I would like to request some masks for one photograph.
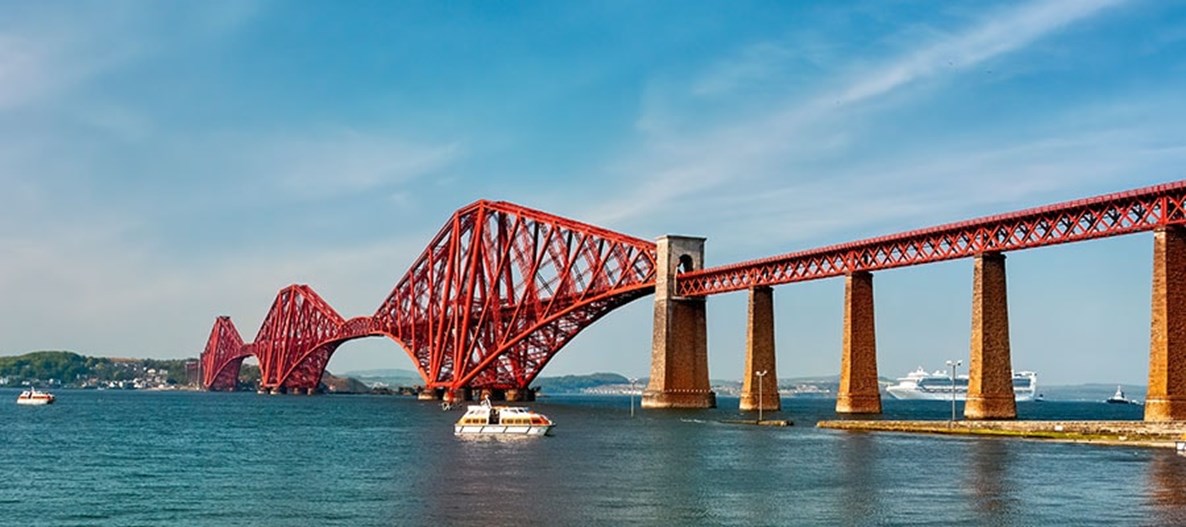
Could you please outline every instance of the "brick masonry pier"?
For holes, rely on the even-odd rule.
[[[1169,421],[1186,419],[1186,288],[1183,284],[1186,279],[1186,232],[1180,226],[1155,230],[1154,245],[1149,380],[1145,409],[1145,421]]]
[[[889,432],[1008,437],[1035,439],[1094,444],[1174,448],[1175,442],[1186,434],[1186,421],[1160,422],[1134,421],[986,421],[982,420],[938,421],[849,420],[818,421],[817,428],[867,432]]]
[[[984,253],[974,257],[974,267],[969,382],[964,416],[969,419],[1012,419],[1016,417],[1016,406],[1012,380],[1006,286],[1005,257],[1002,253]]]
[[[773,289],[769,287],[758,287],[750,290],[747,323],[746,356],[742,389],[739,405],[740,411],[774,411],[781,410],[781,398],[778,392],[778,380],[776,366],[774,327]],[[766,372],[759,377],[759,372]]]
[[[873,289],[873,276],[870,272],[858,271],[846,276],[840,383],[835,412],[845,414],[881,414],[880,388],[878,383]]]
[[[689,298],[676,295],[676,274],[681,271],[691,271],[703,268],[705,239],[679,236],[663,236],[657,242],[657,271],[654,306],[651,377],[641,401],[642,408],[715,408],[716,402],[715,393],[711,391],[708,374],[706,301],[704,297]]]

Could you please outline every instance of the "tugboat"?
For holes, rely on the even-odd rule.
[[[493,406],[487,397],[480,405],[468,405],[466,413],[455,423],[455,436],[493,435],[545,436],[549,434],[554,424],[550,419],[525,407]]]
[[[17,404],[24,405],[45,405],[52,404],[55,400],[55,396],[47,392],[41,392],[33,388],[28,389],[30,390],[22,391],[17,400]]]
[[[1141,404],[1140,402],[1133,400],[1127,399],[1120,385],[1118,385],[1116,393],[1104,401],[1107,403],[1112,404]]]

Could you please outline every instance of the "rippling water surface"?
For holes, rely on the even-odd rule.
[[[737,418],[737,399],[722,399],[721,408],[709,411],[644,411],[631,420],[627,397],[551,397],[531,405],[559,422],[553,437],[511,440],[464,440],[453,437],[451,424],[460,414],[409,398],[374,396],[286,396],[177,392],[59,391],[57,405],[19,408],[14,390],[0,390],[0,525],[799,525],[1186,525],[1186,460],[1167,450],[1106,447],[1013,440],[849,433],[814,429],[816,420],[834,418],[831,400],[784,399],[784,416],[797,424],[785,429],[722,424],[719,420]],[[1091,403],[1020,403],[1022,419],[1141,419],[1141,408]],[[884,418],[945,418],[951,410],[946,403],[886,400]]]

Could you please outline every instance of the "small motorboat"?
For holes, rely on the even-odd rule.
[[[1125,395],[1120,385],[1118,385],[1117,390],[1112,396],[1105,400],[1106,403],[1113,404],[1133,404],[1137,405],[1142,404],[1138,401],[1128,399]]]
[[[38,391],[34,388],[30,388],[30,390],[22,391],[17,400],[17,404],[26,405],[46,405],[51,404],[55,401],[55,397],[52,393]]]
[[[549,418],[525,407],[499,406],[492,405],[488,399],[484,399],[480,405],[468,405],[466,413],[455,423],[455,435],[461,436],[482,435],[504,435],[537,436],[548,435],[554,424]]]

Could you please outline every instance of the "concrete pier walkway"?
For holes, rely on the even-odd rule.
[[[1143,421],[972,421],[905,421],[883,420],[829,420],[816,423],[819,428],[853,431],[916,433],[1004,437],[1009,437],[1067,442],[1164,448],[1174,448],[1177,440],[1186,438],[1186,421],[1147,422]]]

